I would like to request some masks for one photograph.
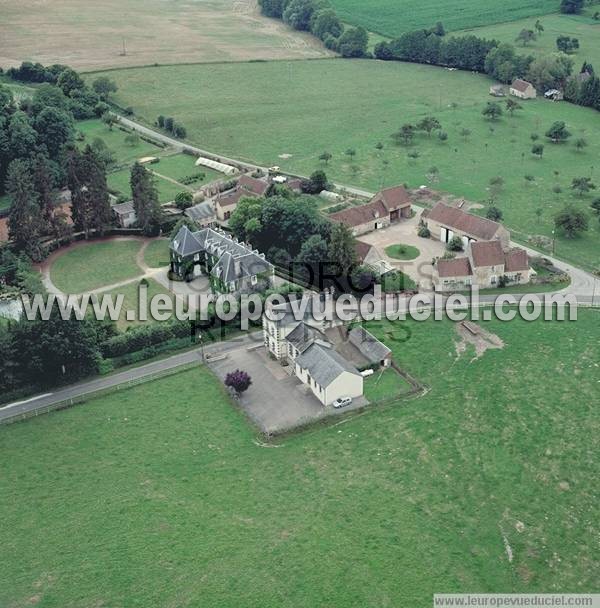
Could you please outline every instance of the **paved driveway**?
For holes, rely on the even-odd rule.
[[[389,264],[408,275],[419,284],[421,290],[430,290],[432,286],[431,277],[433,269],[431,263],[434,257],[442,257],[445,252],[445,247],[441,242],[431,239],[425,239],[418,236],[417,231],[422,209],[413,207],[416,213],[414,217],[393,224],[386,228],[357,237],[361,240],[374,245]],[[395,244],[402,244],[415,246],[420,250],[420,256],[414,260],[404,261],[391,258],[385,254],[385,248]]]
[[[251,420],[265,433],[273,433],[282,432],[322,418],[347,411],[347,409],[340,411],[330,408],[324,408],[314,395],[294,376],[289,376],[279,363],[270,359],[263,348],[249,351],[244,347],[228,353],[227,359],[209,362],[209,367],[223,380],[227,373],[239,369],[244,370],[251,376],[253,383],[246,393],[240,398],[240,404]],[[354,401],[351,410],[366,404],[366,400],[362,399]]]

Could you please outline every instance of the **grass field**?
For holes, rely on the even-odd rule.
[[[323,427],[284,439],[277,450],[255,443],[253,431],[206,369],[197,369],[105,397],[78,407],[3,428],[0,432],[0,511],[3,521],[0,538],[4,558],[0,576],[0,606],[201,606],[293,607],[338,606],[364,608],[391,606],[429,607],[433,592],[584,592],[596,589],[600,566],[596,543],[600,516],[597,486],[600,421],[595,405],[600,377],[596,311],[581,311],[578,323],[486,323],[505,342],[504,350],[489,350],[478,360],[470,350],[457,356],[455,327],[449,323],[405,323],[370,329],[386,339],[399,363],[432,388],[424,397],[375,410],[338,426]]]
[[[120,315],[117,321],[117,328],[121,331],[125,331],[130,327],[142,324],[153,324],[158,322],[148,315],[148,320],[144,321],[139,320],[140,315],[139,306],[140,304],[139,291],[140,282],[136,281],[107,292],[102,292],[102,295],[107,294],[111,294],[115,302],[117,295],[123,295],[124,297]],[[173,311],[175,306],[175,296],[152,278],[145,279],[148,283],[147,296],[148,304],[155,295],[165,295],[169,297],[172,303]],[[131,320],[127,320],[127,310],[135,311],[135,319]]]
[[[374,403],[383,400],[391,399],[403,393],[407,393],[411,388],[409,383],[393,369],[386,369],[382,372],[377,372],[368,377],[364,381],[364,393],[369,402]]]
[[[563,35],[578,38],[580,43],[580,49],[571,55],[574,61],[574,69],[578,71],[585,60],[595,65],[600,65],[600,22],[592,19],[593,13],[600,9],[599,5],[589,7],[582,15],[573,15],[551,14],[540,17],[540,21],[546,30],[533,42],[524,47],[517,45],[519,52],[536,55],[546,55],[557,51],[556,40],[558,36]],[[515,43],[515,38],[522,29],[534,29],[535,17],[528,19],[468,30],[461,33],[496,39],[502,42]]]
[[[54,285],[64,293],[78,294],[132,278],[143,273],[136,263],[136,256],[141,247],[141,240],[112,240],[111,241],[87,243],[70,248],[56,257],[52,264],[50,271],[50,277]]]
[[[133,164],[136,160],[148,156],[155,156],[162,152],[162,148],[149,143],[141,139],[133,145],[125,141],[128,134],[115,126],[111,129],[99,119],[82,120],[76,123],[76,130],[84,134],[85,139],[80,142],[80,146],[91,145],[96,138],[102,139],[114,157],[115,165],[121,165],[127,163]]]
[[[570,188],[572,178],[587,175],[600,183],[600,122],[596,111],[567,104],[537,100],[524,103],[524,109],[493,124],[482,117],[481,110],[489,100],[489,79],[483,76],[420,65],[387,62],[330,60],[310,62],[191,66],[129,70],[110,73],[120,86],[119,102],[134,105],[149,123],[160,113],[177,115],[187,126],[190,140],[205,148],[268,166],[274,165],[306,175],[321,167],[338,182],[376,190],[383,185],[406,183],[413,188],[428,183],[426,177],[432,165],[439,169],[439,181],[434,187],[478,202],[489,199],[490,179],[500,175],[505,182],[496,200],[514,237],[524,241],[532,234],[551,236],[553,215],[569,201],[587,210],[591,199],[572,196]],[[590,231],[576,240],[557,238],[557,256],[589,266],[600,266],[600,223],[592,217]],[[418,135],[410,149],[393,144],[391,136],[404,122],[413,122],[430,113],[438,117],[449,138],[444,144],[434,136]],[[579,154],[572,143],[557,146],[544,141],[544,133],[555,120],[565,120],[574,138],[585,137],[590,145]],[[530,154],[533,132],[545,143],[544,157],[540,160]],[[317,159],[324,150],[334,154],[327,167]],[[352,147],[358,152],[352,163],[343,152]],[[164,96],[163,89],[178,91],[176,96]],[[556,184],[564,190],[558,196],[551,191]],[[408,157],[409,150],[419,152],[416,160]],[[385,145],[381,153],[374,147],[379,141]],[[460,135],[467,128],[469,136]]]
[[[130,184],[131,170],[128,168],[112,172],[107,175],[107,181],[109,189],[122,195],[127,197],[131,197],[131,189]],[[173,201],[175,197],[178,193],[189,189],[188,187],[176,184],[155,174],[154,177],[155,183],[158,193],[158,198],[161,203],[167,203]],[[150,170],[154,172],[154,167],[159,165],[146,165]]]
[[[24,60],[40,61],[45,64],[62,63],[78,69],[91,69],[172,63],[320,57],[330,55],[318,40],[308,35],[292,30],[279,21],[266,19],[259,15],[255,2],[239,2],[235,0],[172,1],[154,0],[106,0],[101,3],[83,3],[79,0],[54,0],[50,3],[33,0],[3,0],[0,27],[0,64],[4,67],[19,64]],[[127,52],[123,56],[123,44]]]
[[[431,27],[438,21],[442,21],[447,30],[454,30],[515,20],[532,16],[538,16],[558,10],[559,4],[558,0],[507,0],[501,3],[496,0],[455,0],[451,2],[439,0],[371,0],[367,2],[360,0],[331,0],[342,20],[357,25],[362,25],[367,29],[392,38],[406,31]]]
[[[148,244],[144,252],[144,262],[150,267],[157,268],[166,266],[170,263],[169,243],[169,239],[155,239]]]
[[[223,174],[208,168],[195,166],[196,157],[182,153],[161,157],[160,162],[151,166],[151,169],[157,173],[164,175],[178,181],[185,177],[203,173],[205,178],[193,182],[190,187],[197,189],[202,185],[223,178]]]

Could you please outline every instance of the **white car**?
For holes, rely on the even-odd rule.
[[[336,399],[333,403],[333,407],[336,409],[340,409],[349,406],[352,402],[352,398],[350,397],[343,397]]]

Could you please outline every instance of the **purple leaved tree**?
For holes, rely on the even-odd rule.
[[[236,391],[238,396],[240,395],[248,389],[252,383],[252,381],[248,373],[244,371],[238,369],[237,371],[231,372],[226,375],[225,381],[225,385]]]

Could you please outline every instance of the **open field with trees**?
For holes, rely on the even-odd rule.
[[[558,10],[559,0],[510,0],[500,3],[495,0],[455,0],[451,2],[440,0],[371,0],[367,2],[360,0],[331,0],[338,14],[343,21],[356,25],[361,25],[368,30],[392,37],[411,30],[431,27],[440,20],[448,31],[515,20],[532,16],[537,16]]]
[[[600,9],[599,5],[587,7],[581,15],[552,14],[532,17],[518,21],[503,23],[457,32],[457,34],[472,34],[482,38],[492,38],[502,42],[515,44],[521,53],[536,55],[547,55],[558,51],[556,41],[559,36],[567,36],[578,39],[580,46],[578,50],[570,54],[578,71],[585,60],[595,66],[600,64],[600,21],[593,19],[593,14]],[[536,31],[535,24],[538,19],[544,29],[535,39],[523,46],[520,42],[516,42],[516,38],[523,29]]]
[[[0,434],[3,525],[0,534],[5,559],[0,575],[0,604],[8,606],[35,603],[70,608],[83,605],[232,605],[307,608],[328,604],[360,608],[387,605],[427,608],[435,591],[460,592],[467,588],[487,592],[555,592],[594,589],[600,569],[595,543],[600,518],[598,494],[590,480],[597,479],[600,421],[595,403],[600,372],[598,366],[597,311],[580,311],[577,323],[485,323],[505,344],[475,359],[472,347],[457,355],[458,336],[452,323],[397,323],[370,329],[386,339],[400,365],[432,388],[424,397],[371,411],[340,426],[322,427],[283,439],[276,450],[263,447],[213,376],[201,368],[97,399],[90,403],[4,428]]]
[[[116,97],[122,105],[134,105],[140,117],[151,124],[157,115],[168,111],[182,120],[188,129],[188,139],[212,151],[308,175],[316,169],[324,169],[329,177],[341,182],[375,190],[384,185],[406,183],[411,187],[425,185],[465,197],[482,205],[482,215],[492,203],[502,210],[503,220],[517,238],[525,242],[531,234],[552,238],[553,216],[567,204],[576,205],[589,219],[589,230],[573,240],[557,233],[556,254],[588,266],[600,266],[600,224],[589,208],[595,192],[580,195],[572,187],[572,179],[589,176],[600,187],[600,168],[596,161],[600,152],[600,127],[596,111],[564,103],[554,103],[541,99],[522,103],[522,108],[509,111],[501,100],[502,115],[495,119],[481,115],[490,99],[489,86],[494,82],[485,76],[401,62],[337,61],[190,66],[138,69],[111,72],[111,76],[119,85]],[[391,137],[406,123],[416,124],[428,116],[437,117],[442,129],[414,132],[407,143]],[[571,136],[565,143],[553,143],[545,134],[556,121],[564,121]],[[179,93],[167,102],[156,83]],[[325,150],[333,156],[326,162],[318,160]],[[583,139],[586,145],[578,147],[575,141]],[[345,153],[351,148],[356,153],[351,157]]]
[[[322,57],[330,53],[312,36],[294,31],[281,23],[261,17],[253,2],[243,3],[232,0],[214,0],[199,2],[166,2],[162,0],[110,0],[99,3],[82,3],[78,0],[54,0],[50,3],[33,0],[5,0],[2,4],[2,19],[0,23],[0,65],[5,67],[19,64],[23,60],[38,61],[45,64],[64,63],[78,69],[91,69],[172,63]]]

